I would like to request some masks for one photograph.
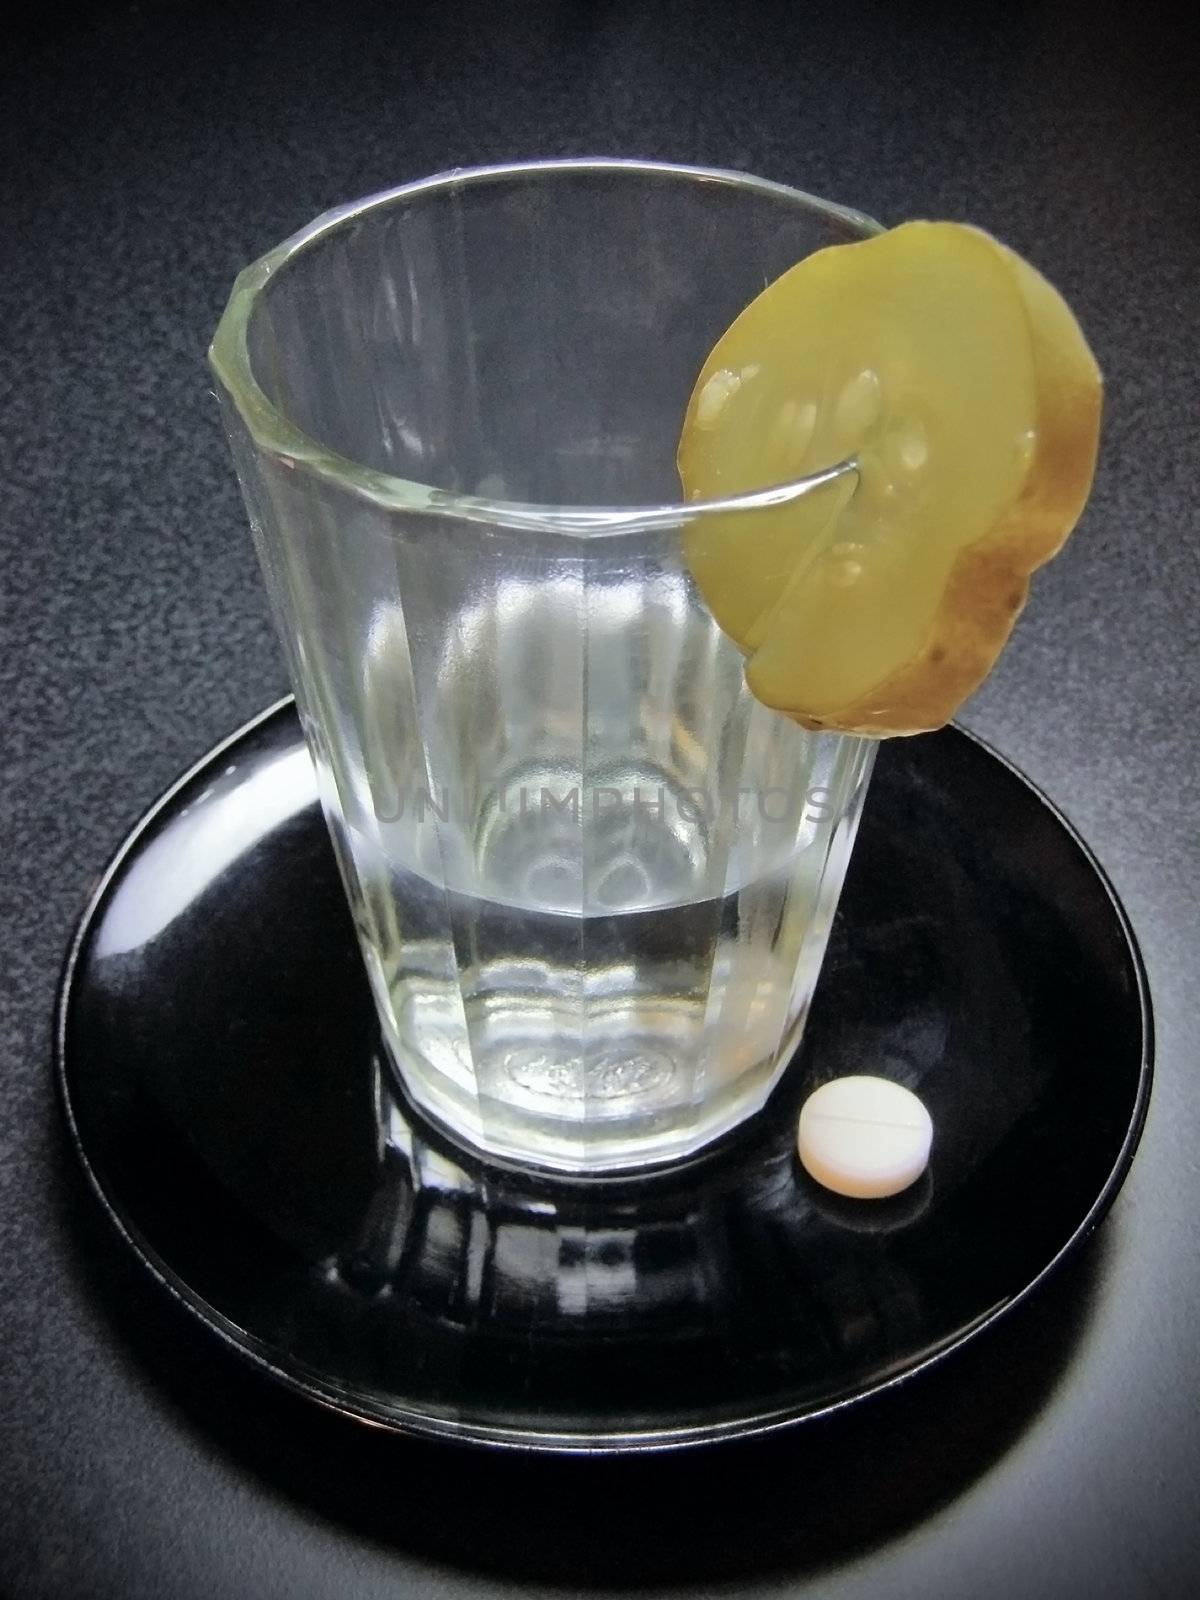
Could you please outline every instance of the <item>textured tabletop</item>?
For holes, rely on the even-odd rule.
[[[1198,1171],[1197,760],[1200,127],[1190,46],[1145,11],[1025,0],[968,23],[950,3],[566,3],[199,7],[142,0],[62,21],[46,9],[4,48],[0,231],[0,553],[4,962],[0,974],[0,1595],[6,1600],[278,1600],[596,1592],[932,1597],[1183,1595],[1200,1560],[1196,1212]],[[1109,401],[1098,486],[1076,539],[1039,581],[1012,646],[964,717],[1039,783],[1085,833],[1124,899],[1147,959],[1158,1028],[1158,1077],[1143,1149],[1109,1220],[1072,1268],[1035,1301],[952,1361],[864,1408],[761,1445],[632,1464],[484,1459],[362,1432],[273,1391],[209,1346],[126,1262],[97,1218],[66,1154],[52,1099],[49,1053],[53,985],[74,916],[124,830],[184,765],[286,688],[202,356],[236,269],[329,204],[454,164],[569,153],[643,155],[745,168],[855,204],[889,222],[917,214],[974,219],[1032,257],[1072,300],[1106,371]]]

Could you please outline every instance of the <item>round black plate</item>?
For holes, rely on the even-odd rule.
[[[374,1015],[293,707],[285,701],[217,747],[155,806],[123,846],[84,915],[63,974],[56,1031],[58,1080],[72,1138],[102,1203],[142,1261],[210,1328],[284,1383],[345,1412],[411,1432],[527,1448],[590,1451],[659,1448],[763,1431],[858,1399],[939,1357],[1024,1298],[1102,1217],[1128,1168],[1144,1119],[1151,1075],[1147,989],[1134,941],[1114,894],[1079,838],[1022,776],[957,729],[883,747],[804,1046],[767,1110],[709,1155],[654,1177],[569,1182],[484,1162],[449,1143],[398,1100],[381,1062]],[[932,1168],[914,1191],[889,1202],[840,1202],[809,1182],[792,1154],[797,1103],[816,1081],[858,1069],[897,1077],[923,1095],[936,1125]]]

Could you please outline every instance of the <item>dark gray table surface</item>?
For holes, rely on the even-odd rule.
[[[486,1596],[533,1591],[898,1596],[1184,1595],[1199,1553],[1197,1313],[1197,761],[1200,120],[1190,44],[1142,8],[1016,3],[969,23],[948,4],[549,4],[330,7],[299,3],[212,12],[177,4],[114,5],[70,21],[43,10],[5,44],[0,231],[0,546],[4,959],[0,971],[0,1594],[13,1600]],[[1103,463],[1084,525],[1043,578],[1009,651],[963,718],[1026,769],[1082,828],[1125,899],[1149,964],[1159,1038],[1158,1080],[1141,1156],[1109,1220],[1073,1268],[996,1332],[935,1372],[851,1414],[758,1446],[632,1464],[495,1460],[383,1438],[308,1410],[214,1353],[125,1263],[81,1192],[55,1121],[49,1066],[49,1018],[57,969],[74,915],[125,828],[183,766],[285,688],[202,356],[236,269],[328,204],[453,164],[566,153],[641,154],[747,168],[848,201],[891,221],[918,214],[971,218],[1040,263],[1076,306],[1108,377]]]

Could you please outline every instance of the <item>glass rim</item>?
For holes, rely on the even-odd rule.
[[[609,535],[678,527],[709,516],[786,505],[858,469],[851,458],[800,478],[727,497],[637,505],[560,505],[529,503],[449,491],[365,466],[310,437],[265,394],[254,375],[247,338],[250,316],[271,279],[311,245],[369,213],[418,196],[513,178],[535,178],[551,174],[621,171],[679,178],[755,192],[840,221],[866,238],[884,229],[866,214],[784,184],[734,170],[632,158],[586,157],[508,162],[450,169],[377,192],[324,212],[238,272],[208,352],[209,368],[236,408],[256,447],[293,466],[301,465],[318,477],[376,506],[514,529],[576,535]]]

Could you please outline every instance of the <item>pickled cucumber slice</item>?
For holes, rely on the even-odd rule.
[[[686,497],[719,498],[782,482],[854,457],[859,473],[779,509],[701,516],[685,532],[685,555],[696,582],[718,622],[748,654],[747,681],[755,696],[807,726],[882,735],[920,732],[944,724],[991,669],[1025,600],[1030,574],[1058,550],[1083,510],[1094,472],[1101,405],[1101,375],[1075,319],[1056,291],[1029,265],[982,231],[954,223],[910,222],[872,239],[819,251],[776,280],[735,320],[707,360],[688,407],[677,458]]]

